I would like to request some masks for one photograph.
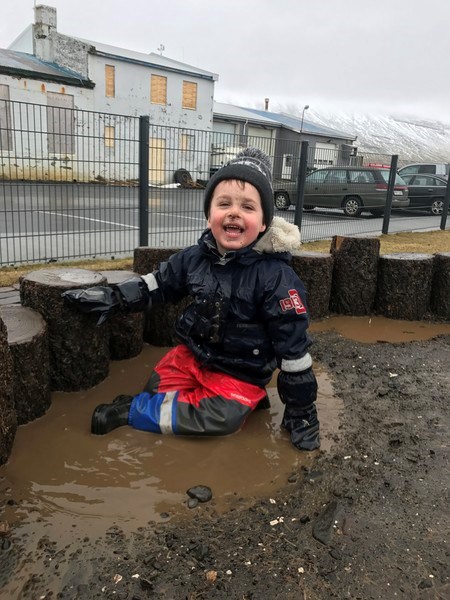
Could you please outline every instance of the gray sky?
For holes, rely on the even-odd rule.
[[[411,115],[450,122],[450,0],[229,0],[217,2],[204,0],[49,0],[47,4],[56,7],[59,32],[142,52],[157,52],[162,43],[165,56],[217,73],[219,77],[215,94],[215,100],[262,108],[266,97],[270,98],[270,108],[274,110],[281,106],[300,107],[309,104],[312,110],[329,110]],[[6,48],[34,19],[33,0],[0,0],[0,47]]]

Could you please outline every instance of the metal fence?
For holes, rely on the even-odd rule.
[[[321,190],[322,201],[311,201],[306,183],[300,214],[297,200],[307,174],[320,168],[336,169],[335,177],[341,177],[342,167],[347,167],[354,177],[364,167],[390,169],[392,156],[358,153],[348,146],[328,150],[311,142],[301,165],[302,146],[299,141],[249,136],[153,125],[148,118],[97,113],[58,106],[46,106],[0,100],[0,266],[28,263],[63,261],[84,258],[129,256],[137,246],[182,247],[195,243],[206,225],[203,209],[203,189],[210,176],[246,145],[258,146],[270,155],[273,166],[276,214],[300,225],[303,242],[341,235],[379,234],[384,228],[390,231],[442,228],[442,219],[420,211],[394,210],[380,217],[379,204],[357,206],[353,216],[340,205],[324,204],[323,197],[333,196],[333,189],[324,181]],[[289,204],[281,207],[278,194],[284,191],[289,197]],[[361,194],[376,184],[368,181],[359,183]],[[383,201],[387,198],[388,188],[375,191]]]

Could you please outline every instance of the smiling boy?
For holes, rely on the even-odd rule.
[[[305,287],[289,265],[290,251],[300,248],[299,228],[273,216],[273,192],[270,160],[262,151],[248,147],[211,177],[205,191],[204,211],[209,225],[197,244],[175,254],[154,272],[110,288],[103,288],[104,300],[99,302],[99,287],[90,301],[90,290],[74,290],[63,294],[78,310],[101,313],[101,321],[118,307],[130,311],[141,310],[151,302],[176,302],[189,295],[194,299],[178,319],[174,329],[180,344],[168,352],[156,366],[143,392],[134,396],[120,396],[113,403],[99,405],[92,414],[91,431],[95,434],[104,434],[124,424],[146,431],[187,435],[226,435],[239,429],[253,410],[266,399],[265,387],[278,367],[277,388],[285,407],[282,424],[290,433],[292,443],[299,449],[313,450],[319,447],[319,425],[316,409],[317,384],[308,350],[311,342],[307,333],[308,321]]]

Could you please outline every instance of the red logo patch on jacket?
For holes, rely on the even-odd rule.
[[[283,312],[294,309],[297,314],[303,314],[307,312],[298,292],[294,289],[288,291],[289,298],[282,299],[280,302],[281,308]]]

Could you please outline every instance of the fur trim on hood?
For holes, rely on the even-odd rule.
[[[301,243],[300,238],[300,232],[297,226],[280,217],[274,217],[270,226],[253,247],[253,250],[260,253],[271,253],[292,252],[300,250]]]

